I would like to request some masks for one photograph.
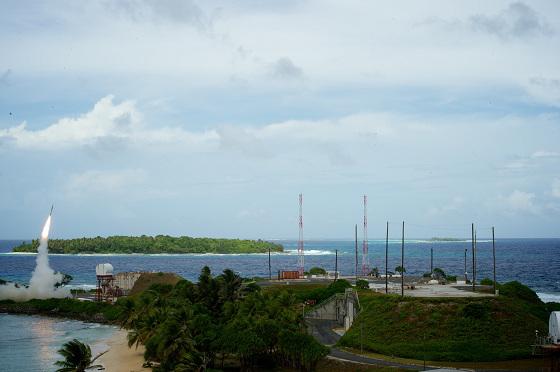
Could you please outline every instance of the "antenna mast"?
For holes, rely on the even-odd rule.
[[[368,253],[368,240],[367,229],[368,231],[367,222],[367,195],[363,195],[363,205],[364,209],[363,226],[363,230],[364,238],[363,236],[362,268],[362,275],[366,277],[369,273],[370,269]]]
[[[301,193],[299,195],[299,228],[298,251],[298,267],[299,277],[303,277],[304,273],[304,254],[303,231],[303,224],[302,211],[303,197]]]

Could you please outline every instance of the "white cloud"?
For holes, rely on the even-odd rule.
[[[65,186],[66,191],[70,196],[97,195],[101,194],[125,192],[129,189],[142,184],[147,178],[147,174],[145,170],[141,169],[126,169],[122,170],[90,170],[80,173],[70,175]]]
[[[537,213],[541,210],[535,203],[535,195],[536,194],[522,191],[516,190],[510,194],[504,197],[504,196],[499,197],[499,201],[507,213]]]
[[[428,211],[428,216],[439,216],[448,214],[448,213],[457,211],[461,209],[464,205],[465,201],[463,197],[454,197],[451,201],[442,206],[436,207],[431,207]]]
[[[553,180],[552,187],[552,195],[557,198],[560,198],[560,178],[557,178]]]
[[[560,157],[560,153],[553,151],[539,150],[541,151],[537,151],[532,154],[531,157],[536,159],[543,158],[556,158]]]
[[[75,118],[64,118],[42,130],[28,130],[25,122],[15,127],[0,130],[0,139],[4,138],[14,142],[18,147],[39,149],[50,148],[70,147],[94,144],[96,141],[111,138],[117,139],[128,138],[130,134],[139,129],[140,114],[135,110],[133,101],[127,101],[114,105],[112,96],[107,96],[96,103],[90,112]]]
[[[11,144],[23,149],[52,150],[56,151],[76,147],[98,147],[102,149],[110,148],[115,150],[128,144],[133,145],[140,145],[178,143],[188,146],[192,150],[200,149],[200,145],[205,145],[217,139],[216,133],[212,131],[204,132],[191,132],[163,126],[155,129],[147,128],[142,124],[142,116],[133,101],[124,101],[117,104],[113,103],[113,96],[106,96],[97,102],[91,111],[78,117],[72,118],[63,118],[42,130],[28,130],[25,122],[17,126],[0,130],[0,143]]]
[[[537,77],[530,77],[528,84],[525,84],[526,88],[530,94],[539,100],[556,106],[560,106],[560,79]]]

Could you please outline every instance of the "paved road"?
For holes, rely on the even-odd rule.
[[[315,337],[320,343],[331,347],[330,356],[336,358],[348,361],[374,365],[399,367],[405,369],[413,369],[418,370],[420,366],[414,365],[408,365],[384,360],[380,359],[376,359],[355,354],[341,350],[332,346],[340,339],[341,336],[331,330],[337,326],[337,321],[316,319],[307,319],[306,321],[311,335]]]

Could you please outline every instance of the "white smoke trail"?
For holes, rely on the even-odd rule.
[[[48,253],[48,238],[51,222],[51,215],[49,215],[46,221],[41,234],[40,242],[37,253],[36,266],[34,270],[28,287],[17,286],[13,283],[8,283],[4,285],[0,285],[0,300],[9,299],[20,302],[32,299],[37,299],[60,298],[69,297],[70,291],[66,288],[62,287],[56,288],[56,284],[62,282],[63,276],[61,273],[57,273],[49,266]]]

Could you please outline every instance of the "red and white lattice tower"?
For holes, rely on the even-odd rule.
[[[303,197],[301,193],[299,195],[299,228],[298,251],[298,268],[299,276],[303,278],[304,272],[304,254],[303,231],[303,222],[302,211]]]
[[[363,195],[363,200],[364,213],[363,222],[363,232],[364,238],[363,236],[362,257],[362,275],[366,276],[370,273],[370,268],[368,252],[368,234],[367,211],[367,195]]]

